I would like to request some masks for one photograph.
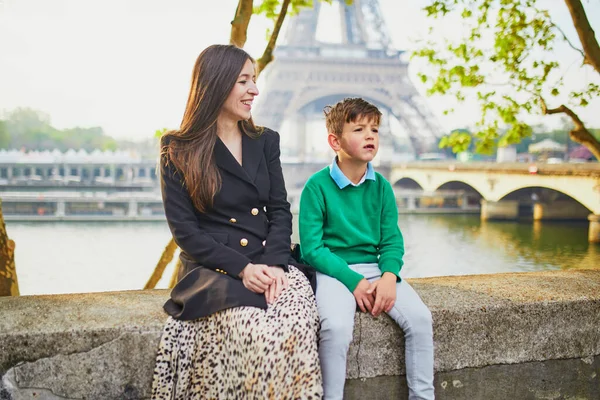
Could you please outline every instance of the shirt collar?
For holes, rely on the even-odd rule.
[[[358,184],[354,184],[351,180],[346,177],[337,164],[337,155],[333,160],[333,161],[330,167],[330,175],[340,189],[344,189],[347,185],[357,186],[361,185],[366,179],[376,181],[374,169],[370,161],[367,164],[367,169],[365,173]]]

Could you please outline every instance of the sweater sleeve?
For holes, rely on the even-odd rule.
[[[350,269],[346,261],[333,253],[330,249],[325,246],[323,238],[323,230],[326,219],[326,215],[325,200],[322,192],[309,181],[303,190],[301,195],[299,217],[299,224],[300,248],[303,260],[320,272],[330,276],[339,280],[352,292],[364,277],[360,274]]]
[[[398,226],[398,211],[395,196],[392,188],[388,181],[384,181],[382,197],[383,202],[381,218],[381,241],[379,247],[379,267],[382,273],[387,272],[392,273],[401,279],[399,274],[403,264],[404,246],[403,237]]]

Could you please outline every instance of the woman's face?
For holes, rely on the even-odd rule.
[[[254,64],[249,58],[245,64],[240,73],[233,88],[229,94],[220,112],[219,118],[230,119],[235,121],[248,120],[251,116],[252,103],[254,99],[259,93],[256,83],[256,76]]]

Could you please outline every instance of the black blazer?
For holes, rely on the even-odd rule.
[[[161,186],[166,218],[176,243],[181,249],[180,257],[183,267],[179,274],[179,280],[164,308],[167,313],[177,319],[190,320],[206,316],[223,309],[239,306],[253,306],[267,309],[265,294],[257,294],[245,288],[238,275],[249,262],[280,266],[287,272],[289,264],[294,263],[290,250],[292,220],[280,162],[279,134],[266,128],[257,140],[242,134],[242,165],[240,165],[221,140],[217,138],[214,150],[215,161],[221,175],[222,189],[215,195],[213,209],[201,214],[193,205],[180,173],[165,158],[161,159]]]

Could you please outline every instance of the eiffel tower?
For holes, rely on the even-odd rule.
[[[362,97],[378,106],[383,114],[380,130],[380,161],[389,162],[399,159],[397,155],[414,156],[434,149],[441,132],[434,118],[408,77],[408,63],[401,58],[403,52],[392,47],[383,17],[377,0],[354,0],[350,6],[342,0],[334,0],[331,5],[315,0],[313,8],[304,10],[289,20],[283,43],[275,49],[275,60],[261,73],[262,93],[257,99],[256,111],[253,116],[256,123],[279,131],[282,135],[282,158],[301,162],[322,161],[324,152],[328,150],[322,109],[326,105],[332,104],[346,97]],[[327,40],[320,40],[320,26],[324,26],[331,31],[324,34]],[[335,32],[330,28],[336,24]]]

